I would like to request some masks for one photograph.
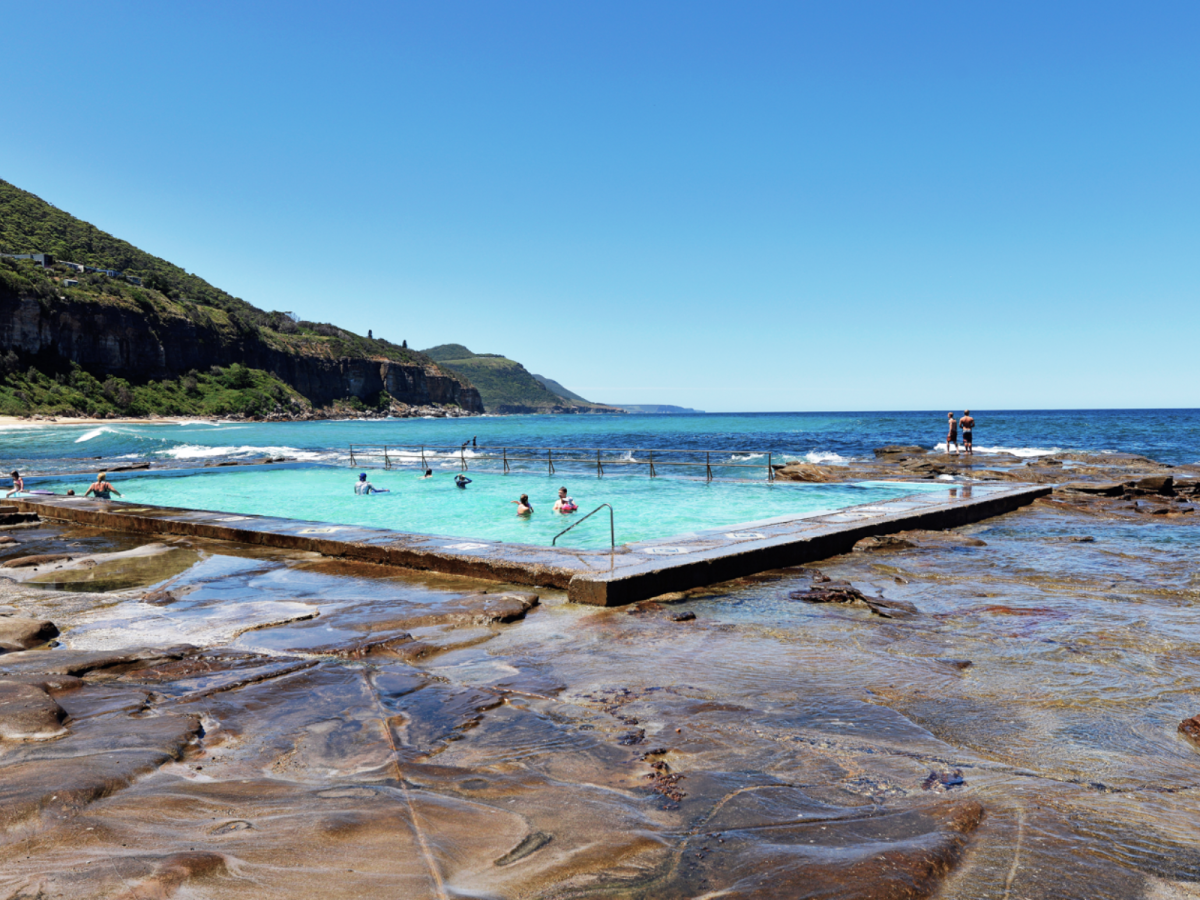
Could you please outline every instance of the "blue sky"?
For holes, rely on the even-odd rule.
[[[0,176],[258,305],[424,347],[449,341],[510,356],[598,402],[674,403],[712,410],[791,410],[1200,406],[1200,313],[1200,53],[1200,7],[1193,3],[687,3],[122,4],[99,13],[92,4],[6,2]]]

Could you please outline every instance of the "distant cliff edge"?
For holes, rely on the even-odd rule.
[[[474,353],[461,344],[443,344],[422,352],[446,368],[467,378],[478,388],[486,411],[495,414],[622,414],[622,410],[612,406],[591,402],[568,390],[554,380],[530,373],[521,363],[498,354]]]

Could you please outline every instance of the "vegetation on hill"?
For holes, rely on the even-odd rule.
[[[209,333],[215,332],[222,343],[248,347],[258,344],[291,356],[388,360],[446,374],[434,361],[400,343],[358,335],[328,323],[296,321],[286,313],[265,311],[66,212],[0,179],[0,254],[50,253],[56,262],[46,269],[31,260],[0,258],[0,299],[34,298],[50,311],[67,301],[145,316],[150,332],[185,321]],[[263,397],[290,404],[298,394],[276,376],[258,370],[245,385],[231,386],[217,374],[192,372],[171,382],[151,382],[130,372],[123,395],[117,387],[107,392],[95,389],[83,376],[99,384],[116,383],[103,372],[66,371],[67,360],[50,368],[42,358],[33,370],[19,355],[15,364],[0,367],[0,413],[13,414],[75,410],[100,414],[227,414],[264,408]],[[79,272],[67,262],[122,272],[120,276]],[[117,404],[113,396],[132,397],[128,405]],[[141,286],[130,282],[128,277],[140,279]]]
[[[384,358],[411,364],[430,364],[430,360],[403,344],[361,336],[327,323],[296,322],[283,312],[266,312],[169,262],[152,255],[57,208],[34,195],[0,179],[0,253],[51,253],[59,264],[42,279],[33,273],[42,271],[33,265],[26,266],[23,276],[14,277],[12,266],[0,274],[0,287],[32,289],[36,296],[49,298],[62,291],[55,283],[68,275],[80,280],[78,291],[102,303],[107,296],[145,296],[151,301],[173,302],[184,315],[210,317],[213,309],[222,312],[234,327],[245,332],[263,331],[265,338],[322,355]],[[64,262],[115,270],[142,280],[144,289],[133,294],[126,280],[94,273],[74,275]]]
[[[33,368],[22,370],[16,354],[10,351],[0,358],[0,415],[24,415],[35,409],[41,414],[100,418],[120,416],[137,417],[157,415],[266,416],[282,408],[294,413],[303,413],[311,410],[311,405],[293,389],[273,375],[238,364],[183,376],[178,379],[132,384],[128,380],[109,376],[101,381],[76,365],[52,376]]]
[[[446,344],[426,349],[423,353],[447,368],[464,376],[479,390],[486,412],[620,412],[616,409],[590,402],[564,389],[554,381],[530,374],[522,364],[498,354],[474,353],[461,344]],[[553,384],[558,390],[548,387]]]
[[[533,377],[549,390],[559,396],[569,400],[573,400],[585,403],[590,403],[586,399],[575,393],[570,391],[556,381],[540,375],[534,374]]]

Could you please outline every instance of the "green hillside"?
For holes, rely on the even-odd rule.
[[[67,262],[113,270],[141,279],[143,290],[137,294],[172,304],[180,312],[191,317],[211,318],[215,309],[242,331],[260,331],[265,339],[322,355],[376,357],[420,364],[431,362],[415,351],[382,339],[369,339],[327,323],[295,322],[282,312],[267,312],[212,285],[205,280],[108,233],[7,182],[0,179],[0,253],[51,253],[59,264],[51,271],[41,272],[54,285],[72,272],[60,264]],[[111,279],[91,272],[78,278],[77,294],[98,303],[133,294],[127,279]],[[37,287],[41,270],[28,265],[23,271],[24,279],[14,279],[12,265],[0,272],[11,288]],[[63,293],[56,287],[49,293]]]
[[[540,375],[534,374],[533,377],[549,390],[559,396],[569,400],[573,400],[585,403],[591,402],[576,393],[570,391],[556,381]]]
[[[620,413],[617,409],[593,403],[567,391],[548,378],[544,381],[561,390],[550,389],[540,376],[534,376],[520,363],[498,354],[477,354],[460,344],[444,344],[422,351],[445,367],[467,378],[479,390],[486,412],[503,413]]]
[[[367,398],[340,394],[334,382],[340,360],[351,360],[370,368],[371,361],[388,361],[422,368],[471,390],[464,378],[441,369],[434,361],[402,344],[358,335],[328,323],[297,321],[285,313],[264,311],[169,262],[148,253],[0,179],[0,254],[49,253],[55,261],[45,268],[31,259],[0,258],[0,414],[22,415],[34,413],[108,415],[193,414],[297,414],[307,407],[347,400],[354,408],[389,405],[393,399],[377,391]],[[69,354],[93,352],[96,335],[120,333],[152,350],[118,370]],[[62,330],[61,340],[39,343],[28,337],[33,331]],[[120,272],[114,278],[103,272],[80,272],[68,263]],[[227,379],[222,372],[240,364]],[[35,299],[38,306],[21,305]]]

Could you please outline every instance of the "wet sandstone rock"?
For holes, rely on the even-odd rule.
[[[853,552],[870,552],[889,551],[913,548],[918,545],[897,535],[886,535],[884,536],[873,536],[861,539],[853,547]]]
[[[874,448],[873,452],[876,458],[885,458],[902,454],[907,454],[918,455],[927,453],[926,448],[913,445],[889,445],[878,448]]]
[[[435,606],[413,608],[375,624],[376,628],[386,628],[391,631],[409,631],[416,628],[435,626],[463,627],[511,623],[524,618],[528,611],[538,605],[539,599],[536,593],[511,591],[500,593],[484,593],[463,595],[446,601]]]
[[[789,481],[816,483],[824,483],[841,480],[842,474],[836,468],[809,463],[797,463],[788,464],[776,470],[776,478]]]
[[[0,617],[0,652],[14,652],[27,650],[45,643],[59,635],[59,629],[50,621],[33,619],[17,616]]]
[[[152,605],[161,606],[168,605],[175,602],[178,599],[171,591],[163,589],[160,589],[147,592],[141,598],[142,602]]]
[[[34,684],[4,680],[0,680],[0,741],[38,741],[59,737],[67,732],[62,723],[66,718],[66,713],[44,688]]]
[[[763,844],[756,828],[740,828],[747,804],[761,802],[751,793],[733,800],[705,825],[707,833],[692,837],[670,884],[653,896],[663,900],[703,895],[735,896],[741,900],[776,900],[783,897],[856,897],[892,900],[934,896],[946,876],[956,867],[985,813],[980,803],[970,801],[903,810],[891,810],[872,816],[849,810],[834,818],[832,810],[809,821],[781,823],[772,828],[770,843]]]
[[[70,554],[37,554],[18,558],[6,561],[1,565],[5,568],[15,568],[36,567],[44,564],[61,561],[69,560],[73,558]]]
[[[814,584],[809,590],[793,591],[788,595],[791,599],[817,603],[827,603],[865,606],[875,614],[885,618],[900,618],[918,614],[919,610],[911,603],[869,596],[845,582],[830,582],[822,584]]]
[[[1056,486],[1055,491],[1071,491],[1079,493],[1106,496],[1119,496],[1124,493],[1124,485],[1119,482],[1089,482],[1071,481]]]
[[[1126,487],[1132,492],[1140,494],[1154,494],[1168,496],[1175,495],[1174,480],[1171,475],[1158,475],[1145,477],[1126,483]]]
[[[137,862],[153,862],[152,873],[141,879],[129,890],[118,895],[116,900],[143,900],[147,898],[163,898],[175,896],[180,889],[194,882],[230,874],[225,856],[219,853],[200,851],[186,851]]]

